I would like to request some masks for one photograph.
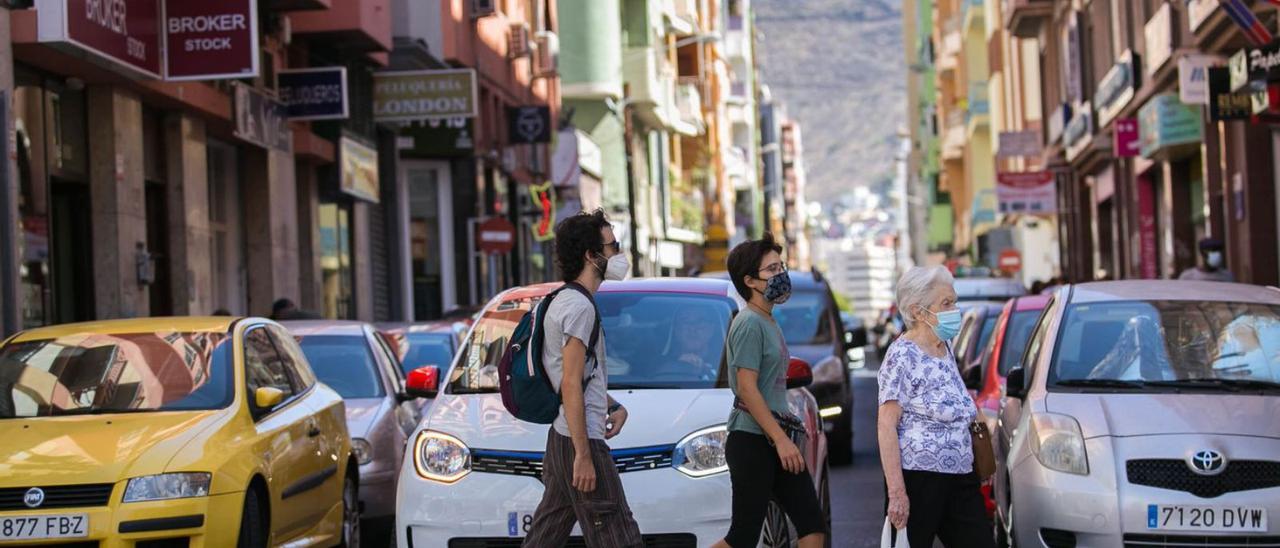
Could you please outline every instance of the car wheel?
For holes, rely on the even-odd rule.
[[[265,548],[267,544],[267,526],[269,522],[265,506],[262,502],[261,492],[255,488],[246,490],[237,544],[238,548]]]
[[[790,548],[793,543],[790,525],[782,508],[776,502],[770,502],[767,511],[762,533],[760,548]]]
[[[847,411],[838,419],[839,421],[828,436],[828,449],[830,462],[837,466],[846,466],[852,464],[854,458],[852,444],[853,433],[852,422],[852,413]]]
[[[348,476],[345,480],[343,491],[343,505],[342,542],[341,546],[345,548],[358,548],[361,540],[358,488],[357,481],[349,471]]]
[[[825,548],[832,548],[832,525],[829,484],[829,465],[823,464],[823,474],[820,486],[820,490],[819,494],[821,507],[823,511],[827,534],[825,535],[824,544]]]

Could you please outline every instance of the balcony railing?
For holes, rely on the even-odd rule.
[[[968,106],[966,123],[972,123],[976,120],[980,120],[990,114],[990,105],[988,95],[987,84],[984,82],[975,82],[970,84],[968,95]]]
[[[699,133],[705,128],[702,110],[702,99],[698,84],[696,80],[681,79],[675,89],[675,104],[679,117],[679,121],[686,125],[695,127]]]

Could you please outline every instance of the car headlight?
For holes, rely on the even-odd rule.
[[[373,461],[373,449],[371,445],[367,440],[360,438],[352,438],[352,451],[359,465],[364,465]]]
[[[839,385],[843,384],[843,376],[845,373],[839,359],[834,356],[830,356],[818,362],[812,369],[813,377],[813,383],[816,385]]]
[[[419,475],[423,478],[444,483],[454,483],[469,473],[471,469],[471,456],[469,448],[457,438],[439,432],[423,431],[418,436],[414,446],[414,464]]]
[[[1080,475],[1089,475],[1086,450],[1082,432],[1076,420],[1070,416],[1048,413],[1041,413],[1032,415],[1030,436],[1031,450],[1043,466],[1056,471]]]
[[[206,472],[186,472],[182,473],[170,473],[146,476],[136,477],[129,480],[122,501],[126,503],[185,498],[208,496],[211,480],[211,474]]]
[[[692,477],[702,477],[727,471],[728,469],[725,453],[725,449],[728,433],[725,424],[693,432],[677,444],[673,455],[672,466],[681,472]]]

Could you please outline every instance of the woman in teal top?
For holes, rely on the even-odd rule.
[[[763,239],[745,242],[733,248],[728,258],[728,269],[735,288],[748,305],[734,319],[726,342],[730,384],[735,396],[735,405],[730,414],[725,452],[732,486],[732,519],[729,534],[714,547],[756,547],[770,501],[777,499],[800,535],[800,548],[822,547],[827,533],[820,504],[802,455],[779,419],[789,417],[786,394],[786,372],[790,356],[783,336],[772,315],[773,305],[785,302],[791,294],[790,279],[780,255],[782,249],[767,233]]]

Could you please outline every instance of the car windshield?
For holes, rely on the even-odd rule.
[[[610,389],[655,389],[720,388],[729,386],[722,373],[724,342],[734,309],[733,301],[727,297],[655,293],[601,293],[595,297],[601,313],[606,351],[606,363]],[[518,321],[537,301],[529,299],[504,303],[481,317],[461,351],[457,366],[450,373],[448,391],[455,394],[492,393],[498,390],[497,366]]]
[[[1134,387],[1146,385],[1170,385],[1186,389],[1250,386],[1280,386],[1280,307],[1248,303],[1175,301],[1149,301],[1078,304],[1068,308],[1059,338],[1050,377],[1051,383],[1072,386],[1122,381]]]
[[[773,313],[788,345],[807,345],[828,344],[832,342],[832,328],[830,320],[830,301],[824,292],[816,291],[795,291],[786,303],[774,306]]]
[[[372,398],[382,397],[385,393],[379,380],[373,354],[364,335],[317,335],[299,337],[299,343],[308,361],[319,380],[336,391],[345,399]]]
[[[82,333],[53,339],[13,343],[0,350],[0,418],[18,418],[81,414],[102,414],[132,412],[208,410],[226,407],[233,399],[233,379],[228,340],[226,333],[194,332],[156,332],[148,333],[108,334]]]
[[[1041,314],[1039,310],[1026,310],[1015,312],[1011,315],[1006,329],[1002,347],[1000,351],[1000,359],[998,370],[1000,376],[1005,377],[1020,360]]]
[[[404,336],[405,343],[397,347],[401,365],[406,375],[412,370],[426,366],[435,366],[443,370],[449,367],[454,354],[453,345],[454,335],[437,333],[411,333]]]

